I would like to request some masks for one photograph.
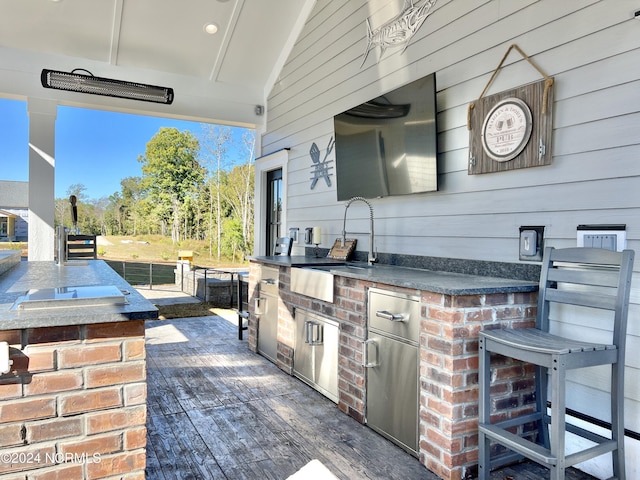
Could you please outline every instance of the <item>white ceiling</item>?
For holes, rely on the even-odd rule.
[[[263,119],[255,114],[255,105],[262,105],[313,5],[316,0],[0,0],[0,96],[28,98],[54,95],[59,103],[144,112],[157,115],[187,117],[239,124],[263,123]],[[175,101],[173,106],[160,106],[127,100],[115,100],[74,93],[44,91],[40,84],[41,68],[69,71],[75,68],[83,68],[98,76],[171,87],[175,89]],[[205,34],[204,25],[212,22],[219,26],[216,35]]]

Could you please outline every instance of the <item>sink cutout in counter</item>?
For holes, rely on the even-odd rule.
[[[349,263],[349,262],[344,265],[345,268],[350,268],[358,270],[368,270],[374,268],[375,264],[361,263]]]
[[[11,309],[20,311],[46,309],[53,308],[61,308],[95,306],[117,306],[127,304],[125,293],[115,286],[71,286],[66,287],[35,289],[29,290],[26,295],[19,297],[14,304]]]

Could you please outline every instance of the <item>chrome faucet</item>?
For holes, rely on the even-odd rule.
[[[374,217],[373,208],[369,201],[362,197],[357,196],[348,200],[345,205],[345,209],[343,223],[341,247],[345,247],[346,238],[347,234],[360,235],[369,235],[369,246],[368,261],[369,265],[373,265],[377,260],[374,250]],[[369,207],[370,213],[370,232],[346,232],[346,221],[347,211],[351,204],[357,201],[362,201]]]

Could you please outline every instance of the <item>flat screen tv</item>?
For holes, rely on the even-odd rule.
[[[436,191],[438,187],[437,176],[437,143],[435,74],[431,74],[344,112],[334,117],[336,166],[337,200],[342,201],[355,196],[371,198]]]

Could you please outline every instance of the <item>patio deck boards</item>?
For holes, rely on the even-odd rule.
[[[438,479],[414,458],[370,429],[339,411],[336,405],[296,378],[288,376],[267,360],[247,349],[246,342],[238,341],[234,315],[227,319],[217,316],[147,322],[148,410],[147,479],[285,479],[316,458],[337,477],[346,480],[369,479]],[[493,472],[492,479],[534,479],[549,478],[546,469],[530,463]],[[593,478],[573,469],[566,477],[570,480]]]

